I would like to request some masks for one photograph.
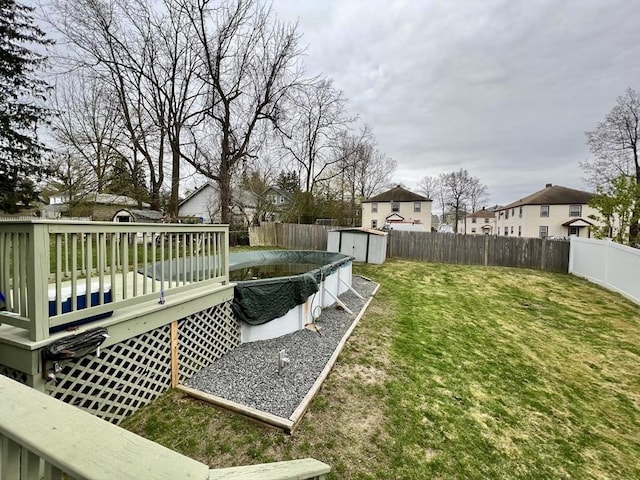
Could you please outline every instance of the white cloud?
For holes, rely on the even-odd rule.
[[[584,189],[579,162],[588,157],[583,131],[593,129],[628,86],[640,90],[640,30],[635,19],[640,18],[640,2],[579,0],[546,2],[503,1],[417,1],[413,2],[353,1],[278,1],[273,6],[280,19],[298,21],[304,42],[309,44],[306,61],[308,72],[326,74],[347,94],[351,110],[373,127],[380,148],[399,162],[395,180],[415,189],[421,177],[465,167],[489,186],[492,203],[506,204],[542,188],[549,182]]]

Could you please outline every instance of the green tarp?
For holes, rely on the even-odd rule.
[[[237,318],[253,325],[259,325],[280,317],[296,306],[305,303],[308,297],[318,291],[320,281],[332,273],[342,265],[351,261],[352,257],[337,253],[310,251],[286,251],[262,251],[242,252],[230,255],[230,270],[259,265],[286,264],[316,264],[321,266],[307,273],[298,275],[257,280],[237,282],[235,289],[232,309]]]

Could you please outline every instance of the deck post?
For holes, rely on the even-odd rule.
[[[29,237],[28,253],[27,258],[21,260],[26,261],[27,303],[28,315],[31,321],[29,332],[30,340],[36,341],[48,338],[49,334],[49,322],[48,301],[48,280],[50,269],[50,258],[48,225],[44,223],[35,223],[31,224],[32,231]]]

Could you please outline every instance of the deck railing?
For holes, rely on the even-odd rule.
[[[80,480],[117,479],[121,480],[134,479],[174,480],[189,479],[213,480],[235,478],[270,480],[301,479],[324,479],[331,467],[314,459],[304,459],[285,462],[210,470],[208,466],[109,423],[33,389],[0,375],[0,473],[0,478],[4,480],[49,480],[65,478]]]
[[[186,291],[196,283],[228,284],[228,225],[153,224],[32,220],[20,222],[0,222],[0,298],[6,310],[0,312],[0,322],[28,330],[30,340],[36,341],[47,338],[51,329],[98,316],[110,315],[113,311],[145,302],[163,303],[165,295]]]

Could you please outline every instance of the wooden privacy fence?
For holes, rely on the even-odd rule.
[[[564,273],[568,272],[569,250],[569,242],[535,238],[453,234],[430,232],[404,232],[395,230],[390,232],[387,248],[387,257],[421,260],[426,262],[515,267],[537,269]]]
[[[533,238],[480,235],[467,235],[430,232],[408,232],[392,230],[388,238],[387,257],[413,259],[427,262],[518,267],[568,273],[570,242]],[[258,227],[250,227],[249,234],[251,246],[274,246],[291,249],[327,250],[327,232],[336,228],[318,225],[306,225],[271,223],[266,223]]]
[[[295,224],[277,223],[265,222],[260,227],[249,227],[249,237],[251,246],[275,246],[283,248],[299,250],[315,250],[326,251],[327,245],[327,232],[338,227],[319,225]]]

